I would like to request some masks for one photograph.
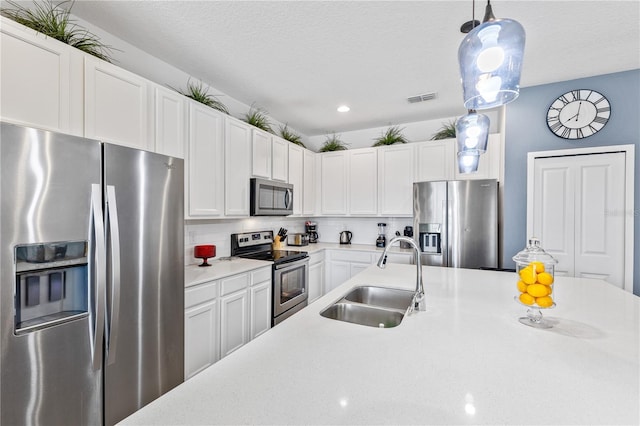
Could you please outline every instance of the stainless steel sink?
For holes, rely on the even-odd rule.
[[[390,328],[395,327],[400,324],[405,314],[399,311],[378,308],[370,306],[350,303],[341,303],[339,302],[331,305],[320,313],[323,317],[372,327],[385,328]]]
[[[373,286],[354,287],[350,292],[322,311],[320,315],[327,318],[342,321],[378,328],[391,328],[399,325],[407,312],[414,296],[414,292],[406,290]]]
[[[405,310],[409,307],[414,296],[415,292],[407,290],[373,286],[363,286],[353,288],[348,294],[344,296],[345,300],[362,304],[387,308]]]

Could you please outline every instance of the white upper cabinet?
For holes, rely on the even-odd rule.
[[[186,170],[185,214],[186,218],[212,218],[224,216],[225,211],[224,206],[224,177],[225,164],[224,155],[224,131],[225,115],[209,107],[194,101],[188,101],[189,109],[189,129],[188,146],[185,164]]]
[[[256,177],[267,179],[271,179],[272,155],[272,138],[270,134],[254,127],[252,130],[252,175]]]
[[[416,144],[416,182],[442,180],[450,180],[454,178],[454,169],[453,169],[456,152],[456,143],[455,139],[444,139],[446,140],[429,141]]]
[[[286,182],[288,181],[288,148],[289,142],[262,130],[253,127],[252,132],[252,176],[267,179],[271,179]]]
[[[377,191],[378,187],[377,164],[377,148],[366,148],[349,151],[349,174],[348,185],[349,213],[353,215],[376,215],[377,211]]]
[[[316,200],[317,193],[316,188],[316,169],[317,154],[311,151],[305,149],[303,155],[303,176],[302,211],[303,215],[311,215],[315,214]]]
[[[458,172],[457,155],[457,144],[455,139],[448,139],[433,141],[421,142],[416,144],[416,182],[424,181],[445,180],[496,179],[500,179],[501,145],[501,134],[498,133],[489,135],[487,152],[481,155],[479,161],[478,172],[463,174]]]
[[[82,53],[67,45],[37,33],[4,17],[0,17],[0,57],[1,119],[18,124],[82,136],[81,109],[77,119],[80,125],[72,126],[71,117],[70,93],[82,94]],[[72,56],[79,59],[78,63],[80,79],[72,79]]]
[[[251,173],[251,161],[252,131],[251,126],[233,118],[227,117],[226,122],[225,153],[225,214],[228,216],[249,216],[249,188]]]
[[[291,143],[279,137],[273,136],[272,139],[272,179],[277,181],[288,182],[288,172],[289,150],[288,148]]]
[[[320,168],[321,208],[321,214],[326,215],[347,215],[347,201],[348,151],[339,151],[337,152],[324,153],[320,155]]]
[[[413,192],[414,170],[414,144],[402,144],[388,147],[382,147],[378,149],[378,194],[379,206],[378,211],[380,215],[386,215],[393,216],[404,215],[413,216]]]
[[[304,176],[304,149],[291,143],[288,143],[288,159],[289,157],[288,168],[289,183],[293,185],[293,215],[302,215],[302,210],[304,194],[304,186],[303,182]]]
[[[85,60],[85,136],[91,138],[139,149],[153,150],[153,146],[148,137],[149,116],[148,111],[148,81],[132,73],[104,61],[86,55]]]
[[[186,137],[186,132],[187,100],[185,96],[172,90],[167,89],[158,85],[154,85],[155,111],[155,126],[154,130],[155,148],[155,152],[166,155],[180,158],[184,158],[184,148]]]

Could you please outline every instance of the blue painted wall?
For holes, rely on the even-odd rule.
[[[640,296],[640,178],[640,97],[640,69],[624,72],[531,87],[521,89],[519,98],[506,107],[505,138],[504,221],[503,267],[515,267],[511,257],[522,249],[526,242],[526,198],[527,152],[600,146],[631,144],[636,145],[635,160],[634,253],[634,293]],[[605,95],[611,103],[611,118],[604,128],[596,134],[579,141],[568,141],[555,136],[548,128],[546,122],[546,113],[551,103],[561,94],[573,89],[593,89]]]

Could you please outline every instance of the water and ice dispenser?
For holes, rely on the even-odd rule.
[[[441,241],[442,229],[442,224],[438,223],[419,223],[419,241],[421,252],[426,253],[438,254],[442,253]]]
[[[89,279],[87,257],[87,241],[20,245],[15,247],[15,312],[14,333],[19,334],[48,327],[88,315]]]

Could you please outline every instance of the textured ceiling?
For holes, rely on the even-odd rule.
[[[267,110],[272,117],[309,136],[454,116],[464,113],[457,61],[457,49],[464,35],[459,32],[460,25],[471,18],[473,1],[102,1],[78,1],[73,6],[72,13],[249,105],[253,103]],[[521,83],[523,87],[632,69],[640,68],[640,1],[506,1],[495,0],[492,4],[496,17],[517,19],[524,27],[527,37]],[[431,91],[439,93],[436,100],[410,105],[405,98]],[[476,18],[482,19],[485,3],[479,0],[475,6]],[[352,108],[348,114],[336,113],[336,107],[344,102]]]

